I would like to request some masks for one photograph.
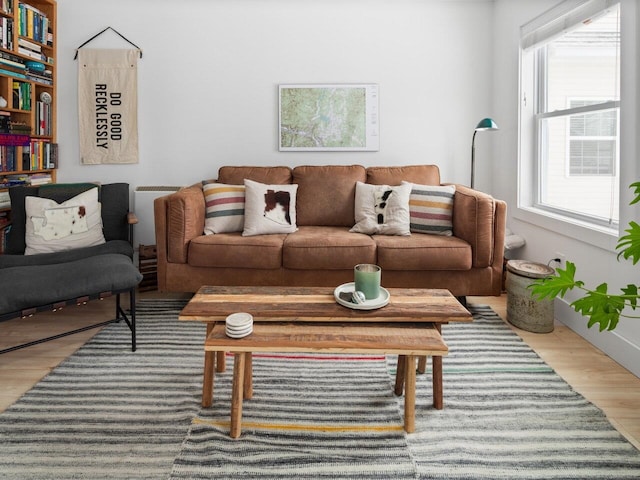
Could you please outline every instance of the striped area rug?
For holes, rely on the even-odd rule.
[[[183,322],[178,325],[177,314],[185,302],[154,300],[139,300],[137,310],[138,350],[131,353],[129,331],[126,325],[112,324],[104,328],[0,416],[0,479],[120,479],[135,478],[158,479],[167,477],[193,417],[198,413],[202,378],[204,325]]]
[[[257,355],[253,357],[254,395],[243,404],[243,429],[240,441],[229,438],[229,418],[232,360],[225,373],[216,375],[214,407],[202,411],[194,420],[181,454],[174,464],[172,478],[188,479],[204,473],[206,478],[242,479],[249,478],[296,478],[415,479],[415,468],[403,429],[403,422],[393,391],[393,387],[384,356],[328,355]]]
[[[0,479],[274,478],[569,479],[640,479],[640,453],[611,426],[602,413],[567,385],[488,308],[474,306],[475,323],[444,326],[444,335],[452,353],[444,360],[445,410],[432,409],[430,374],[419,375],[415,433],[407,435],[402,430],[403,400],[391,394],[396,358],[305,355],[290,359],[282,355],[263,356],[254,360],[254,397],[244,403],[243,432],[238,440],[228,438],[231,368],[216,377],[216,401],[212,409],[200,409],[204,326],[176,321],[182,301],[141,300],[138,307],[139,349],[133,354],[128,347],[128,330],[120,325],[109,325],[0,416]]]
[[[640,479],[640,452],[614,429],[600,410],[575,391],[531,350],[488,306],[473,306],[474,322],[470,324],[443,326],[443,336],[451,352],[444,360],[443,376],[444,380],[445,407],[441,412],[431,409],[430,375],[420,376],[416,410],[416,433],[408,436],[408,443],[414,459],[419,477],[423,479],[612,479]]]

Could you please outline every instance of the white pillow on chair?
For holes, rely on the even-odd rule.
[[[102,228],[101,205],[98,201],[98,187],[88,190],[60,204],[53,200],[34,196],[25,197],[26,225],[25,243],[26,243],[25,255],[44,253],[50,253],[103,244],[105,240]]]

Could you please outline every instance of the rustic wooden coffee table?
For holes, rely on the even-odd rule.
[[[442,357],[448,350],[441,337],[441,324],[455,321],[472,322],[471,314],[446,290],[390,288],[390,303],[382,308],[374,310],[355,310],[340,305],[334,300],[333,289],[320,287],[216,287],[205,286],[199,290],[181,312],[179,319],[185,321],[198,321],[207,323],[202,403],[203,407],[211,406],[213,390],[214,368],[220,372],[225,370],[225,352],[230,351],[235,353],[231,437],[239,436],[243,397],[251,398],[251,351],[296,351],[370,353],[390,353],[399,355],[395,393],[401,395],[405,386],[405,431],[414,431],[415,373],[415,358],[420,356],[419,371],[424,372],[427,355],[433,356],[433,396],[435,409],[443,409],[442,372]],[[224,333],[224,321],[229,314],[241,311],[251,313],[254,318],[254,333],[242,339],[230,339]]]

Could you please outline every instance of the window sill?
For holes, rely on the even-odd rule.
[[[532,207],[518,207],[514,213],[514,218],[579,241],[588,244],[598,247],[611,252],[616,252],[616,246],[618,242],[619,232],[617,228],[610,228],[593,225],[568,217],[556,214]]]

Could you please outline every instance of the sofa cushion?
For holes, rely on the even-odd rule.
[[[374,235],[373,239],[377,246],[377,264],[382,268],[384,277],[384,270],[470,270],[472,265],[472,253],[471,246],[465,241],[455,237],[431,235],[413,235],[406,237]]]
[[[212,267],[250,269],[279,269],[282,265],[282,251],[285,234],[260,235],[245,237],[239,232],[196,237],[190,242],[188,252],[188,264],[195,267]]]
[[[409,202],[410,220],[411,218],[410,228],[411,232],[451,236],[453,233],[452,229],[453,207],[455,191],[455,185],[450,185],[440,186],[412,184],[412,188]]]
[[[399,185],[403,180],[426,185],[438,185],[441,183],[439,169],[436,165],[409,165],[411,166],[389,167],[371,167],[367,168],[367,178],[366,183],[379,185],[383,184],[390,185]]]
[[[350,227],[354,225],[355,194],[356,182],[366,182],[366,172],[364,167],[359,165],[349,166],[300,166],[293,169],[293,183],[298,184],[297,201],[297,222],[299,226],[346,226]]]
[[[233,185],[217,183],[207,183],[203,182],[202,188],[205,200],[205,215],[204,234],[213,234],[243,231],[244,225],[245,189],[244,185]]]
[[[118,254],[127,256],[133,259],[134,250],[132,246],[129,242],[122,240],[112,240],[100,245],[58,252],[33,255],[11,254],[6,254],[0,255],[0,269],[12,267],[27,266],[58,264],[63,264],[92,257],[97,255],[112,254]]]
[[[102,229],[101,206],[98,200],[98,189],[96,186],[61,203],[51,199],[29,196],[25,197],[26,224],[25,231],[26,255],[55,252],[104,244],[105,240]]]
[[[282,166],[278,167],[263,167],[241,166],[224,166],[219,169],[217,182],[238,185],[243,185],[245,179],[267,184],[290,184],[292,177],[291,168]]]
[[[56,264],[12,267],[5,269],[0,277],[0,289],[3,293],[0,297],[0,314],[19,311],[27,308],[43,306],[88,295],[95,295],[105,292],[113,292],[134,288],[143,277],[133,264],[131,258],[118,254],[104,254],[69,262],[62,268]]]
[[[370,234],[399,235],[410,235],[409,199],[411,191],[411,184],[407,184],[395,186],[365,184],[361,182],[356,182],[355,217],[356,223],[350,231],[359,233]]]
[[[349,232],[346,227],[319,226],[301,226],[298,231],[287,236],[284,241],[283,260],[284,268],[299,270],[337,270],[352,269],[357,263],[376,263],[376,245],[369,235]]]
[[[245,179],[245,208],[243,236],[286,233],[291,233],[297,231],[296,216],[296,203],[297,185],[287,184],[283,185],[265,184]]]

